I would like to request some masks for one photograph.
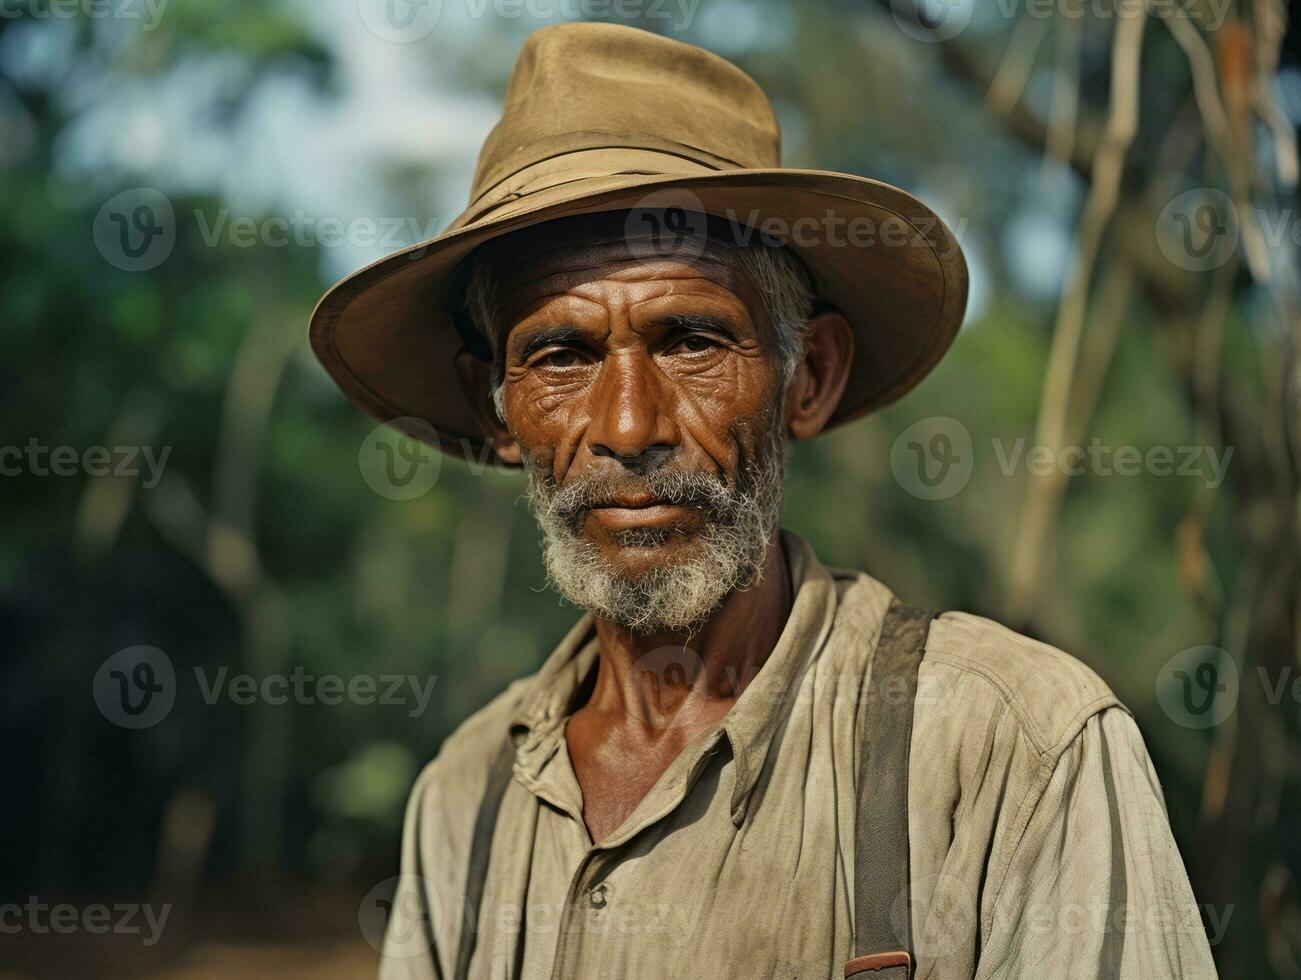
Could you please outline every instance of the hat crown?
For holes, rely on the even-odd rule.
[[[717,170],[778,167],[781,135],[770,102],[758,84],[735,65],[703,49],[632,27],[594,23],[572,23],[544,27],[527,37],[506,91],[503,114],[481,149],[471,197],[472,203],[490,193],[498,184],[534,164],[579,151],[607,148],[647,149],[675,154]]]

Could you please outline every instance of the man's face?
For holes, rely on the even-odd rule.
[[[780,507],[783,374],[758,292],[717,247],[708,244],[688,261],[616,243],[561,245],[499,274],[506,288],[501,298],[503,411],[529,473],[531,503],[542,527],[551,577],[566,597],[624,625],[647,632],[691,628],[731,591],[755,578]]]

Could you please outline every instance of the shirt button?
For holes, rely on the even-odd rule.
[[[589,893],[589,899],[591,907],[598,910],[605,908],[608,902],[608,886],[603,883],[591,889]]]

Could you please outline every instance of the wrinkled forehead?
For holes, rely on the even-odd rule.
[[[546,296],[560,294],[597,279],[630,280],[695,279],[701,288],[733,294],[757,320],[763,319],[759,291],[737,261],[735,236],[722,221],[684,212],[643,210],[571,217],[541,224],[506,236],[485,246],[483,256],[494,272],[503,312],[526,307]]]

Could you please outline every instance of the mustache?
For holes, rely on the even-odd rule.
[[[629,499],[651,499],[658,503],[695,506],[716,517],[726,513],[734,506],[738,491],[720,477],[703,470],[678,467],[663,467],[640,474],[624,473],[596,473],[581,475],[559,486],[551,472],[536,473],[543,492],[539,501],[547,515],[573,527],[579,524],[589,510],[597,507],[617,505]]]

